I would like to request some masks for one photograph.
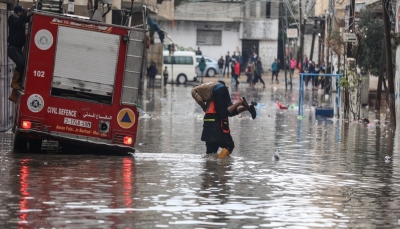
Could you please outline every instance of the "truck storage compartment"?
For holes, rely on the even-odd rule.
[[[52,90],[51,94],[55,96],[70,97],[107,103],[111,103],[113,94],[120,41],[120,37],[117,35],[62,26],[59,26],[56,47],[55,62],[52,85]]]

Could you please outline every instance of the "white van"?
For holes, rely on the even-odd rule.
[[[196,71],[196,56],[194,52],[188,51],[175,51],[172,57],[169,55],[169,51],[163,51],[163,66],[162,70],[163,72],[166,66],[169,74],[168,83],[171,83],[173,79],[175,83],[184,84],[188,81],[196,81],[197,76]],[[174,61],[172,70],[172,60]]]

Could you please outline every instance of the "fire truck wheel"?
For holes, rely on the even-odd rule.
[[[29,139],[28,141],[29,147],[29,151],[32,151],[37,152],[41,151],[42,145],[42,139]]]
[[[27,148],[27,139],[21,137],[17,134],[14,134],[13,143],[13,148],[17,150],[26,150]]]
[[[185,74],[179,74],[177,78],[177,82],[180,84],[186,84],[187,78]]]

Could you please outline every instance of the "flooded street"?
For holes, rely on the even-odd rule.
[[[285,92],[283,83],[252,89],[242,83],[237,91],[230,88],[231,98],[236,101],[240,96],[257,101],[258,116],[254,121],[248,112],[230,119],[231,133],[236,146],[231,157],[226,159],[201,158],[205,153],[205,143],[200,140],[203,122],[201,109],[191,97],[190,92],[193,86],[168,85],[166,90],[145,91],[141,103],[142,109],[136,143],[136,153],[132,156],[95,155],[96,151],[81,155],[62,153],[52,145],[45,145],[43,153],[11,152],[12,133],[0,133],[0,228],[323,228],[400,228],[400,173],[399,136],[389,125],[385,107],[382,112],[364,109],[365,115],[373,124],[367,125],[336,118],[330,119],[316,119],[314,105],[324,103],[324,97],[315,91],[306,91],[305,117],[298,119],[296,109],[279,110],[275,103],[292,104],[298,101],[298,86],[294,85],[292,92]],[[273,154],[279,150],[280,160],[273,160]],[[385,162],[385,156],[391,156],[394,162]]]

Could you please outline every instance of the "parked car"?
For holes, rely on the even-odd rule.
[[[215,77],[215,76],[218,72],[219,68],[218,66],[218,62],[206,56],[198,55],[196,55],[196,66],[199,66],[198,65],[202,57],[204,57],[206,64],[205,75],[211,77]],[[196,67],[196,72],[197,76],[200,76],[200,70]]]

